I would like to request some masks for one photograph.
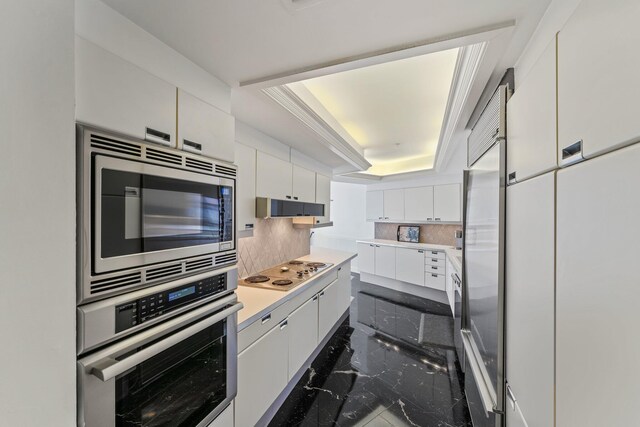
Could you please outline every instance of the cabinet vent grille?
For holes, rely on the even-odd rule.
[[[489,101],[482,113],[468,138],[468,166],[470,167],[488,150],[497,142],[506,137],[506,110],[507,86],[500,86]]]
[[[147,147],[146,150],[146,158],[156,161],[161,162],[179,165],[182,165],[182,156],[159,150]]]
[[[92,133],[90,138],[92,147],[100,149],[119,153],[137,157],[141,157],[141,148],[139,145],[128,143],[123,141],[105,137],[101,135],[94,134]]]
[[[136,273],[131,273],[112,277],[105,279],[96,280],[91,282],[90,291],[91,294],[98,294],[103,292],[110,291],[126,287],[137,285],[142,282],[142,277],[141,272],[134,272]]]
[[[155,281],[156,280],[177,275],[182,273],[182,262],[173,264],[166,266],[150,269],[146,271],[145,277],[147,282]]]
[[[196,169],[203,170],[208,172],[212,172],[213,170],[213,164],[209,162],[204,161],[188,157],[186,157],[185,164],[188,167]]]
[[[228,167],[216,164],[215,167],[215,172],[218,174],[225,175],[233,177],[236,177],[236,170],[233,168]]]
[[[215,263],[216,265],[230,263],[235,263],[236,261],[236,253],[228,253],[230,254],[219,255],[215,257]]]
[[[200,259],[186,262],[185,272],[190,272],[204,269],[209,268],[213,266],[213,257],[208,257],[206,258]]]

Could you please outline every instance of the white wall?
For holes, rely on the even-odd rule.
[[[337,182],[331,182],[331,202],[330,215],[334,225],[333,227],[314,229],[314,234],[311,239],[311,246],[328,248],[357,253],[356,240],[374,238],[374,223],[366,221],[366,185]],[[352,261],[352,271],[359,271],[357,258]]]
[[[76,422],[75,353],[75,155],[74,108],[74,0],[21,0],[0,2],[0,121],[2,154],[0,160],[0,340],[0,426],[74,426]]]

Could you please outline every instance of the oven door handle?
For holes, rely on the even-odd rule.
[[[221,321],[237,312],[244,306],[239,302],[232,306],[217,313],[162,340],[157,343],[143,349],[122,360],[117,360],[111,356],[100,360],[91,366],[91,374],[103,381],[108,381],[162,352],[195,334]]]

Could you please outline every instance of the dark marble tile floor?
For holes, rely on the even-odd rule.
[[[453,319],[447,305],[401,293],[359,281],[357,274],[353,284],[353,299],[349,316],[332,337],[295,387],[268,426],[356,426],[379,427],[397,426],[424,427],[472,427],[463,387],[463,379],[453,342]]]

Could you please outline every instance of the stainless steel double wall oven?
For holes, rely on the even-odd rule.
[[[206,426],[229,404],[236,394],[237,370],[237,311],[242,307],[234,293],[237,282],[235,224],[235,166],[202,156],[151,144],[90,127],[77,125],[78,201],[78,279],[77,318],[78,425],[90,427],[139,426]]]

